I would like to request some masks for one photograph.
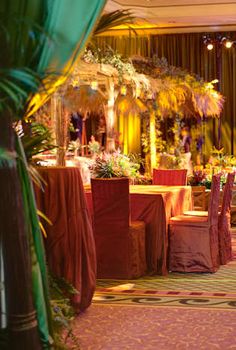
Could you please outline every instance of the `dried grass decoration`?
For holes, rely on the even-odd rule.
[[[64,96],[64,103],[67,109],[68,110],[72,112],[75,111],[80,111],[84,116],[88,112],[97,113],[106,102],[105,98],[104,97],[100,92],[99,90],[95,90],[93,89],[88,85],[83,85],[79,87],[68,86],[68,88]]]

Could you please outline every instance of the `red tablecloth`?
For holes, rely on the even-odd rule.
[[[95,289],[96,277],[96,261],[95,246],[90,216],[88,212],[83,186],[78,168],[60,167],[37,168],[37,169],[47,184],[44,188],[44,192],[37,187],[35,189],[37,206],[52,222],[52,226],[43,223],[46,228],[47,236],[45,240],[46,254],[50,270],[57,276],[63,277],[72,284],[80,292],[72,299],[77,311],[87,308],[91,302],[92,297]]]
[[[130,187],[131,218],[133,221],[138,220],[144,221],[146,224],[146,248],[147,264],[149,273],[165,275],[168,271],[167,261],[168,243],[168,223],[171,216],[179,215],[185,211],[192,209],[191,186],[166,186],[144,185],[135,185]],[[92,200],[91,191],[88,187],[86,190],[86,196],[89,209],[92,215]]]

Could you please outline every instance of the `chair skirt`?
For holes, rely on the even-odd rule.
[[[127,234],[121,233],[121,235],[112,236],[112,240],[108,240],[107,237],[95,236],[97,256],[97,278],[106,279],[131,279],[140,277],[145,274],[147,269],[146,264],[145,241],[145,223],[141,221],[132,222],[128,229]]]
[[[219,221],[218,225],[219,235],[219,245],[220,263],[223,265],[227,264],[228,262],[232,261],[233,257],[232,251],[231,232],[231,225],[230,221],[231,219],[230,212],[229,212],[224,215],[219,215]]]
[[[174,225],[170,224],[170,243],[169,266],[169,271],[184,272],[214,272],[218,269],[219,265],[218,233],[218,229],[217,225],[212,226],[204,225],[195,226],[193,225]]]

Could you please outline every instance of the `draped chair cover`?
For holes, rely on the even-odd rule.
[[[153,169],[153,184],[156,185],[164,185],[179,186],[186,185],[187,183],[187,169]]]
[[[220,194],[220,175],[214,175],[212,182],[211,197],[210,199],[208,216],[181,215],[170,218],[170,271],[189,272],[215,272],[219,266],[218,226],[218,210]]]
[[[94,230],[97,258],[97,270],[98,278],[135,278],[144,274],[146,270],[145,243],[145,224],[141,221],[130,223],[129,196],[129,178],[113,178],[111,179],[91,179],[92,196],[93,200],[94,226]]]
[[[225,264],[232,260],[232,248],[231,237],[230,226],[231,228],[230,221],[230,215],[231,207],[232,193],[235,176],[235,173],[229,173],[227,177],[226,186],[225,184],[224,191],[221,211],[219,217],[219,222],[218,226],[219,232],[219,247],[220,259],[220,263],[224,265]]]

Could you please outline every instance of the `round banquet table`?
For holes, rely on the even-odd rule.
[[[90,305],[95,288],[96,280],[96,260],[95,245],[90,216],[88,212],[80,173],[78,168],[70,167],[44,167],[36,169],[45,182],[44,191],[35,185],[35,193],[37,206],[40,211],[47,216],[52,223],[52,225],[47,224],[44,220],[43,224],[46,230],[47,236],[45,240],[46,256],[50,270],[55,276],[62,277],[73,285],[77,289],[79,293],[74,296],[72,300],[76,312],[86,309]]]

